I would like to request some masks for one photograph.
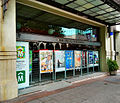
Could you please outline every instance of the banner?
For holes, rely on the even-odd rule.
[[[29,43],[27,42],[16,42],[17,57],[16,64],[16,73],[18,84],[18,88],[21,89],[19,88],[24,88],[29,86]]]
[[[72,50],[66,50],[65,53],[66,66],[66,70],[69,70],[74,68],[74,55]]]
[[[46,73],[53,72],[53,51],[51,50],[41,50],[39,51],[40,63],[40,73]]]
[[[61,51],[55,51],[55,70],[56,72],[65,71],[65,51],[59,50]]]
[[[32,71],[32,50],[30,50],[29,53],[29,72],[31,75]]]
[[[93,64],[94,54],[93,56],[93,51],[88,51],[88,60],[89,64]]]
[[[75,59],[75,67],[80,67],[81,65],[81,51],[74,51]]]
[[[98,51],[94,51],[94,64],[99,64],[99,56]]]

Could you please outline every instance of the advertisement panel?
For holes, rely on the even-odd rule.
[[[53,51],[51,50],[41,50],[39,51],[40,63],[40,73],[48,73],[53,72]]]
[[[94,60],[93,56],[94,58],[93,51],[88,51],[88,56],[89,64],[93,64],[93,58]]]
[[[55,51],[55,70],[56,72],[65,71],[65,51],[59,50],[61,51]]]
[[[81,51],[74,51],[75,62],[75,66],[77,70],[77,67],[80,67],[81,65]]]
[[[32,50],[30,50],[29,53],[29,72],[31,75],[32,71]]]
[[[88,63],[89,67],[93,67],[94,61],[94,55],[93,51],[88,51]]]
[[[98,51],[94,51],[94,64],[98,65],[99,63],[99,56]]]
[[[29,43],[27,42],[16,42],[17,57],[16,64],[16,73],[18,84],[18,88],[21,89],[19,88],[24,88],[29,86]]]
[[[72,50],[66,50],[65,52],[65,56],[66,66],[66,70],[69,70],[74,68],[74,55]]]
[[[82,57],[82,66],[85,67],[87,66],[87,51],[81,51]]]

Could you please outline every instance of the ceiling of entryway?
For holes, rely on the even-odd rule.
[[[74,13],[78,15],[86,16],[86,18],[92,19],[99,22],[110,25],[115,25],[115,24],[120,22],[120,0],[36,0],[38,1],[46,3],[50,5],[52,5],[57,7],[68,11]]]

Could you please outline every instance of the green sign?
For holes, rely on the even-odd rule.
[[[18,84],[25,83],[25,71],[24,70],[22,71],[18,71],[16,72]]]

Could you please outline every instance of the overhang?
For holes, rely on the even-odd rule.
[[[114,25],[119,23],[120,21],[120,0],[36,0],[42,2],[43,2],[50,5],[54,6],[73,13],[79,15],[85,16],[85,17],[90,19],[93,20],[103,23],[107,25]]]
[[[19,17],[21,13],[21,16],[23,16],[23,14],[26,19],[27,21],[28,19],[33,20],[35,15],[35,19],[41,20],[43,21],[48,20],[49,23],[51,18],[51,22],[53,18],[53,25],[54,23],[57,25],[61,24],[66,26],[67,27],[74,27],[75,25],[75,28],[79,28],[79,27],[82,23],[87,25],[90,26],[88,25],[99,27],[101,27],[106,26],[104,24],[88,19],[82,16],[77,15],[75,14],[61,9],[47,4],[34,0],[17,0],[17,3],[20,4],[28,6],[33,8],[34,9],[33,11],[28,8],[26,10],[21,7],[17,7],[17,13]],[[45,18],[47,18],[43,20],[39,18],[43,18],[41,17],[42,15]],[[29,18],[25,17],[26,16],[30,16]],[[54,21],[54,19],[56,19],[55,23]],[[61,23],[56,23],[56,22],[60,22]],[[32,15],[32,19],[30,19],[31,17]],[[22,9],[22,10],[21,12],[20,9]],[[62,21],[62,22],[60,21],[61,19]],[[48,17],[46,16],[49,15]],[[25,8],[25,6],[23,7]]]

